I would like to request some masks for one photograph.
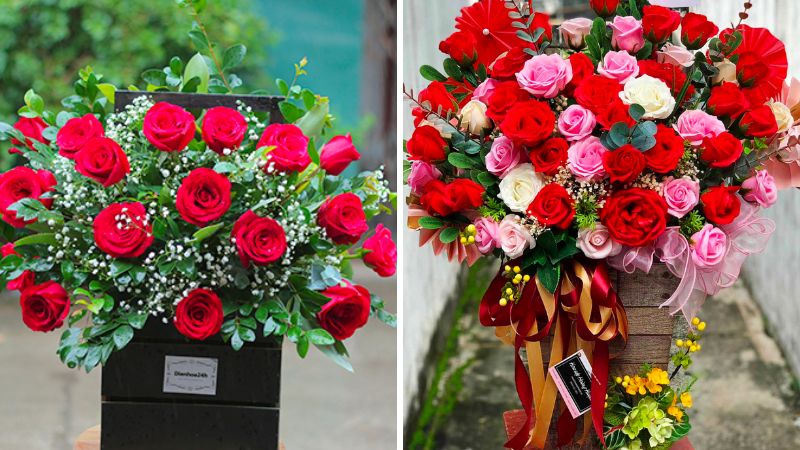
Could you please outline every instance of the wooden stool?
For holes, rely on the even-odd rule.
[[[507,435],[509,438],[515,435],[524,425],[526,418],[524,410],[514,410],[512,411],[508,411],[504,413],[504,419]],[[683,438],[672,446],[671,450],[694,450],[694,448],[689,441],[688,438]],[[578,445],[574,445],[561,448],[577,449]],[[533,450],[533,447],[526,447],[526,450]],[[548,444],[548,448],[556,448],[552,447]]]
[[[100,424],[96,426],[88,429],[79,436],[75,443],[74,450],[100,450],[100,441],[101,431]],[[280,446],[280,450],[285,450],[285,447],[281,442]]]

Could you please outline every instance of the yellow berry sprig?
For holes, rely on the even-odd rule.
[[[517,302],[521,296],[525,286],[531,279],[530,275],[526,274],[522,275],[520,266],[515,266],[505,265],[504,267],[503,276],[511,280],[505,284],[502,291],[502,295],[499,301],[500,306],[505,307],[511,302]]]
[[[686,339],[677,339],[674,344],[679,348],[684,350],[672,355],[672,360],[676,368],[671,375],[670,379],[674,378],[681,369],[688,369],[692,363],[691,354],[700,351],[702,348],[700,341],[702,337],[702,333],[706,328],[707,324],[698,317],[694,317],[691,321],[692,326],[696,328],[693,332],[691,330]]]
[[[476,232],[476,228],[474,224],[469,224],[460,234],[460,243],[464,245],[471,245],[475,243]]]

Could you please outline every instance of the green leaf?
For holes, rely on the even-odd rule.
[[[542,284],[549,292],[554,293],[558,287],[558,283],[560,279],[560,272],[561,270],[560,265],[545,264],[545,265],[541,267],[537,273],[538,277]]]
[[[237,44],[232,46],[225,50],[223,58],[223,70],[228,70],[237,67],[241,63],[244,58],[246,54],[247,50],[245,46],[241,44]]]
[[[130,326],[136,329],[142,329],[146,323],[147,319],[149,318],[149,314],[139,313],[138,312],[130,315],[127,319]]]
[[[333,345],[335,342],[335,340],[328,331],[320,328],[316,329],[310,330],[307,334],[310,340],[310,342],[316,346]]]
[[[296,122],[296,125],[303,131],[304,135],[315,140],[319,140],[328,118],[329,110],[329,99],[324,97],[319,97],[315,106]]]
[[[435,230],[444,227],[444,222],[436,217],[428,216],[424,216],[419,219],[419,224],[422,228]]]
[[[429,65],[424,65],[420,67],[420,73],[425,80],[443,82],[447,80],[447,77],[439,72],[437,69]]]
[[[197,243],[201,242],[208,238],[212,236],[225,225],[221,222],[216,224],[207,226],[197,231],[193,234],[194,241]]]
[[[191,40],[198,50],[209,50],[210,46],[204,34],[198,29],[192,29],[188,34]]]
[[[630,131],[627,125],[623,122],[618,122],[612,126],[609,133],[609,137],[612,143],[618,148],[623,146],[627,144],[630,135]]]
[[[38,233],[40,234],[35,234],[24,237],[16,241],[13,246],[17,247],[40,244],[47,245],[58,245],[57,241],[54,233]]]
[[[321,352],[335,363],[349,372],[353,373],[353,368],[351,364],[347,358],[346,352],[339,352],[335,346],[316,346]]]
[[[630,105],[629,112],[630,116],[637,122],[639,122],[642,118],[646,111],[641,105],[637,104],[632,104],[634,105]]]
[[[243,347],[244,343],[244,342],[238,331],[239,330],[235,331],[231,337],[231,344],[232,348],[236,351],[238,351]]]
[[[455,152],[451,152],[448,156],[448,162],[452,165],[457,168],[466,169],[476,168],[479,164],[475,159],[461,153]]]
[[[451,58],[446,58],[443,64],[446,74],[450,77],[458,81],[463,80],[464,76],[462,71],[459,65],[455,60]]]
[[[113,340],[116,347],[119,350],[123,349],[132,339],[134,335],[134,329],[129,325],[122,325],[114,331],[113,336]]]
[[[446,229],[442,230],[439,236],[440,241],[444,244],[448,244],[453,242],[457,239],[459,234],[459,229],[451,227]]]
[[[670,441],[675,442],[681,439],[686,436],[690,432],[692,427],[689,421],[687,416],[684,421],[680,423],[675,424],[674,427],[672,436],[669,439]]]
[[[149,69],[142,73],[141,77],[147,83],[157,87],[161,87],[166,85],[166,79],[167,75],[162,70],[158,69]]]
[[[115,278],[131,269],[135,265],[121,260],[116,259],[110,263],[110,275]]]
[[[24,96],[24,100],[29,109],[34,112],[40,115],[44,112],[44,102],[41,96],[40,96],[33,91],[35,90],[29,89]]]
[[[116,88],[113,84],[106,83],[102,83],[97,85],[98,90],[102,93],[109,103],[114,104],[115,100],[115,96]]]
[[[307,146],[307,151],[311,160],[314,164],[319,165],[320,163],[320,155],[318,151],[316,149],[313,139],[309,139],[308,148]]]
[[[200,93],[207,93],[209,83],[210,73],[203,54],[197,53],[187,62],[183,77],[184,80],[190,80],[196,76],[200,81],[196,91]]]

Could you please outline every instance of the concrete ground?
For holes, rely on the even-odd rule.
[[[765,326],[762,315],[744,285],[738,284],[717,297],[707,300],[701,315],[708,325],[700,353],[696,354],[693,373],[699,377],[694,389],[694,408],[690,411],[694,428],[689,436],[697,450],[795,450],[800,448],[800,398],[796,379],[791,376],[779,348],[764,330]],[[513,382],[513,349],[499,344],[492,330],[480,326],[477,321],[477,296],[458,321],[461,330],[456,349],[450,353],[440,392],[447,392],[433,403],[439,405],[429,417],[427,430],[417,430],[417,445],[407,446],[413,450],[476,450],[501,449],[505,441],[502,411],[520,408]],[[438,423],[435,430],[431,432],[430,423]],[[407,435],[413,436],[415,430],[412,426]],[[427,440],[427,445],[418,444]]]
[[[351,374],[338,367],[312,348],[306,360],[300,360],[292,345],[284,350],[282,385],[281,436],[288,450],[324,449],[329,450],[387,450],[396,448],[396,332],[376,320],[347,342],[356,372]],[[16,295],[4,294],[0,298],[0,450],[71,450],[74,440],[83,430],[100,422],[100,371],[88,374],[63,367],[55,354],[59,335],[30,332],[21,321]],[[381,279],[361,266],[356,272],[356,281],[370,287],[373,292],[385,299],[389,310],[396,312],[395,278]]]

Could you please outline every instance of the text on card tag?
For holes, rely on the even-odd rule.
[[[583,350],[579,350],[578,352],[568,357],[549,369],[549,372],[553,378],[558,389],[573,418],[577,418],[591,409],[591,398],[592,370],[588,360]]]
[[[218,361],[216,358],[206,358],[175,356],[168,356],[165,356],[165,366],[163,390],[164,393],[178,393],[183,394],[206,395],[212,396],[216,395]]]

